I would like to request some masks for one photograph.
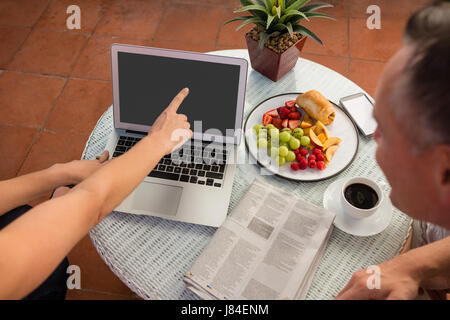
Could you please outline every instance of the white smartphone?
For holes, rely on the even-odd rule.
[[[340,99],[340,103],[354,121],[364,136],[369,136],[373,134],[376,130],[377,124],[373,116],[373,104],[367,96],[363,93],[360,93],[352,95]]]

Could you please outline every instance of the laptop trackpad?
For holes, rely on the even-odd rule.
[[[131,204],[134,209],[169,215],[176,215],[178,207],[181,197],[183,188],[181,187],[155,183],[143,182],[135,189]]]

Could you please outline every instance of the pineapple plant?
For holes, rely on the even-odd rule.
[[[274,81],[278,80],[294,67],[307,37],[311,38],[321,44],[323,43],[318,36],[300,23],[304,21],[308,21],[312,18],[323,18],[334,19],[326,14],[315,11],[322,8],[332,7],[332,5],[324,3],[319,3],[309,4],[310,0],[240,0],[242,7],[234,11],[234,13],[248,12],[248,15],[235,17],[225,22],[225,24],[236,21],[243,21],[237,28],[236,31],[249,24],[256,25],[246,35],[246,39],[250,58],[253,69],[258,71]]]

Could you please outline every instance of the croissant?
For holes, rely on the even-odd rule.
[[[311,118],[321,121],[323,124],[328,125],[334,121],[335,117],[335,111],[333,105],[319,92],[315,90],[311,90],[298,96],[296,100],[297,105],[303,108]]]

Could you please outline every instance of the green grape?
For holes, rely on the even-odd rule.
[[[303,136],[304,134],[304,132],[302,128],[295,128],[293,131],[293,135]]]
[[[301,145],[306,146],[308,146],[310,143],[310,138],[306,136],[302,136],[300,140],[301,144]]]
[[[267,148],[267,140],[263,138],[259,138],[261,139],[258,139],[257,144],[258,148]]]
[[[291,137],[290,133],[286,132],[287,131],[283,131],[279,134],[279,138],[280,142],[287,142],[289,141]]]
[[[268,126],[267,124],[265,128],[269,131],[267,132],[270,132],[271,129],[276,129],[276,127],[272,124],[268,124]]]
[[[280,140],[279,145],[279,147],[284,146],[288,148],[289,146],[288,142],[281,142]]]
[[[289,128],[284,128],[280,131],[282,132],[286,132],[291,133],[291,129]]]
[[[255,131],[257,135],[259,134],[259,130],[264,127],[263,126],[262,124],[257,124],[253,126],[253,130]]]
[[[295,160],[296,158],[296,156],[294,152],[293,151],[289,151],[285,158],[286,158],[286,161],[291,162]]]
[[[292,150],[295,150],[299,148],[301,143],[299,142],[301,141],[294,137],[292,137],[289,142],[289,145]]]
[[[285,157],[281,156],[279,156],[276,160],[277,163],[279,167],[283,166],[286,162],[286,161]]]
[[[287,147],[285,146],[281,146],[279,149],[279,155],[283,157],[287,156],[287,155],[289,151]]]

